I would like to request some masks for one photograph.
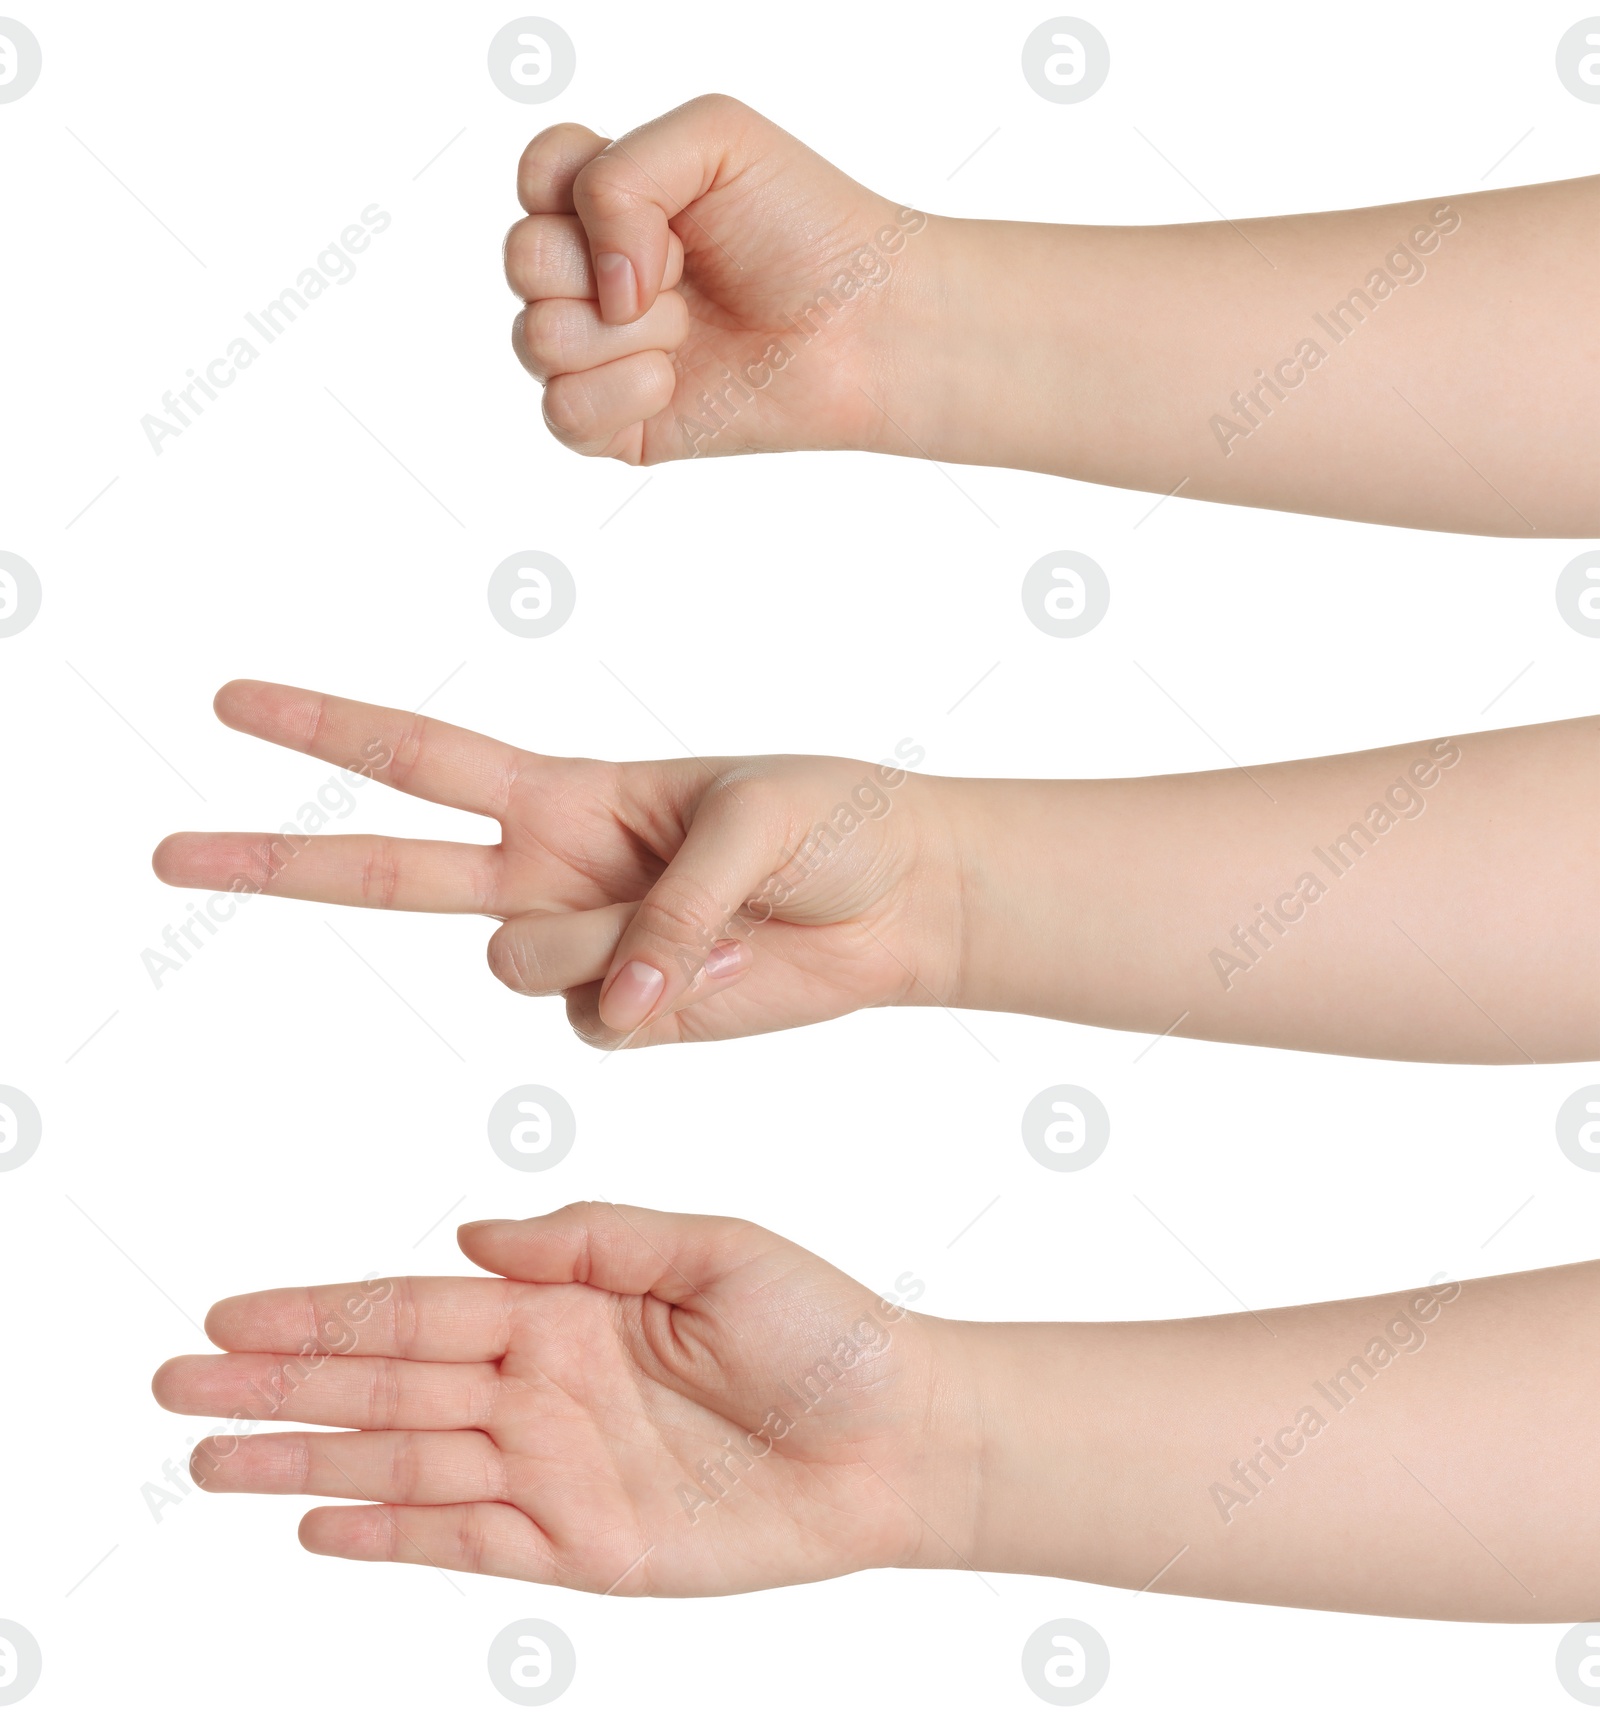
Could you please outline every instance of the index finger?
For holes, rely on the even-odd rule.
[[[529,143],[519,161],[517,175],[519,202],[528,214],[573,214],[572,183],[581,168],[611,142],[588,128],[570,121],[547,128]]]
[[[372,705],[284,685],[240,679],[221,688],[213,703],[219,719],[234,729],[323,760],[421,798],[498,819],[504,815],[512,786],[533,757],[503,742],[411,712]]]
[[[609,144],[582,167],[571,184],[572,203],[587,233],[593,258],[602,318],[607,323],[631,323],[648,312],[663,284],[668,258],[668,222],[706,194],[748,150],[751,134],[768,124],[732,98],[712,96],[696,99]],[[722,241],[694,223],[698,239],[731,257]]]
[[[209,1339],[228,1353],[303,1353],[311,1343],[320,1353],[441,1362],[483,1362],[502,1358],[509,1345],[516,1285],[498,1277],[375,1277],[363,1282],[259,1291],[222,1299],[208,1311],[204,1328]]]

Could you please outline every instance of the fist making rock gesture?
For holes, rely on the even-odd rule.
[[[527,215],[507,235],[505,259],[509,285],[528,303],[515,320],[514,345],[523,364],[546,385],[543,411],[554,434],[578,452],[649,464],[682,456],[778,449],[865,447],[882,428],[882,371],[899,325],[897,267],[928,218],[869,192],[776,126],[732,98],[707,95],[612,143],[579,125],[557,125],[532,140],[518,168],[518,193]]]

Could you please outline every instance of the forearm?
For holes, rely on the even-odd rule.
[[[1496,1621],[1569,1621],[1592,1616],[1600,1582],[1600,1500],[1582,1437],[1596,1422],[1598,1264],[1590,1263],[1351,1301],[1172,1322],[1068,1325],[949,1325],[940,1340],[972,1416],[948,1441],[954,1462],[944,1515],[960,1524],[962,1557],[978,1569],[1055,1575],[1117,1586],[1320,1609]]]
[[[1600,522],[1600,351],[1588,313],[1600,247],[1600,178],[1365,209],[1173,227],[1101,228],[937,219],[917,243],[925,260],[902,303],[905,342],[888,386],[897,405],[877,447],[949,461],[1018,467],[1147,491],[1418,527],[1501,535],[1588,536]]]
[[[929,781],[947,814],[961,877],[958,975],[948,1004],[1068,1019],[1126,1029],[1372,1057],[1500,1063],[1592,1060],[1600,1051],[1600,727],[1589,718],[1306,761],[1179,776],[1097,781]]]

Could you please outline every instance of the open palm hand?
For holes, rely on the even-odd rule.
[[[584,1203],[532,1221],[471,1223],[461,1230],[462,1249],[493,1278],[429,1278],[278,1290],[224,1299],[208,1314],[207,1333],[226,1353],[172,1359],[155,1376],[156,1399],[175,1412],[231,1416],[235,1429],[210,1437],[193,1455],[194,1476],[212,1491],[300,1494],[363,1500],[366,1506],[312,1509],[300,1532],[309,1550],[347,1558],[432,1564],[602,1592],[699,1595],[756,1589],[920,1560],[927,1511],[944,1524],[959,1516],[934,1477],[928,1428],[944,1398],[937,1321],[912,1316],[796,1246],[749,1223]],[[254,1432],[261,1420],[353,1429],[334,1432]]]

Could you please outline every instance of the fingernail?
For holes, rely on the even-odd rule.
[[[610,252],[597,254],[594,261],[602,320],[614,323],[630,322],[637,319],[639,299],[636,279],[632,264],[626,255]]]
[[[719,942],[711,948],[705,961],[704,970],[708,978],[721,979],[734,975],[743,968],[744,958],[740,944],[736,941]]]
[[[602,1002],[602,1015],[607,1025],[617,1030],[631,1030],[640,1023],[661,994],[665,979],[660,971],[640,961],[630,961],[614,978]]]

